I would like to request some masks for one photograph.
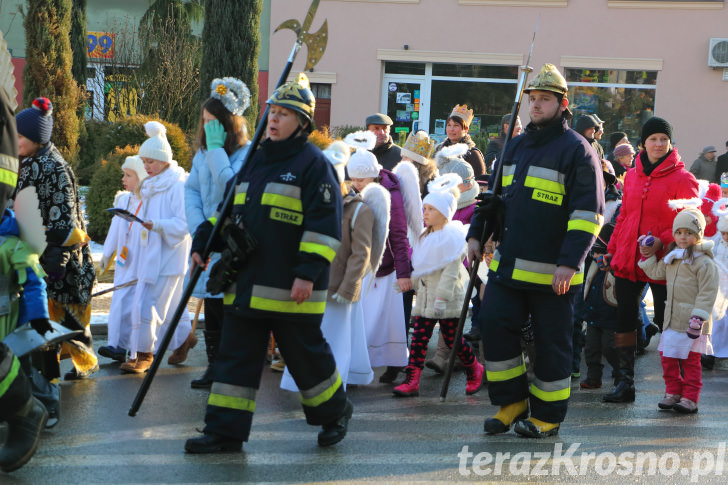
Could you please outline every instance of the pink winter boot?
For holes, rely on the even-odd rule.
[[[479,391],[482,386],[484,367],[476,358],[470,366],[465,366],[466,376],[467,376],[466,389],[466,394],[471,395]]]
[[[393,389],[394,396],[405,397],[414,397],[419,395],[419,383],[422,369],[412,366],[407,366],[405,370],[406,376],[405,381],[401,384]]]

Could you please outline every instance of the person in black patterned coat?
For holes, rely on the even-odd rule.
[[[90,327],[91,307],[91,291],[96,277],[88,241],[78,189],[74,173],[50,139],[52,131],[52,103],[46,98],[36,98],[30,107],[20,112],[16,117],[18,130],[20,164],[17,183],[17,192],[24,190],[34,190],[37,196],[40,212],[46,231],[47,246],[40,259],[46,278],[50,318],[70,329],[83,331],[75,338],[63,343],[62,355],[68,353],[71,357],[74,368],[63,377],[67,380],[84,379],[98,369],[98,360],[93,349]],[[50,380],[61,376],[58,361],[55,354],[46,359],[43,371],[45,377]]]

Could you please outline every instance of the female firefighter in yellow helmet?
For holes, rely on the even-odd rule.
[[[315,100],[305,75],[301,74],[297,79],[278,88],[268,100],[267,137],[237,176],[227,183],[235,189],[234,205],[214,249],[222,252],[220,268],[212,267],[210,278],[213,285],[218,284],[224,293],[224,315],[220,347],[214,364],[212,385],[205,418],[204,436],[187,440],[185,448],[190,453],[210,453],[241,450],[243,441],[248,439],[269,337],[272,333],[300,392],[303,410],[308,424],[323,426],[318,436],[318,446],[331,446],[344,438],[354,408],[347,398],[332,353],[319,330],[327,299],[329,268],[341,241],[342,198],[333,168],[319,149],[306,140],[312,128]],[[192,263],[202,265],[201,255],[213,225],[213,220],[200,225],[192,245]],[[230,238],[240,251],[230,253]]]
[[[547,63],[524,91],[528,94],[530,121],[523,134],[510,141],[498,163],[502,164],[502,199],[493,198],[485,201],[502,211],[503,224],[493,237],[499,244],[491,263],[479,318],[484,345],[489,396],[493,404],[501,408],[483,424],[487,433],[506,433],[514,423],[516,433],[529,437],[542,437],[556,434],[566,414],[571,384],[573,309],[575,295],[583,280],[584,260],[602,225],[604,205],[604,190],[600,160],[585,139],[570,129],[566,81],[553,65]],[[529,387],[520,341],[520,329],[529,316],[533,317],[536,354],[534,369],[535,377]],[[482,258],[481,249],[484,215],[482,210],[477,210],[468,235],[469,259]],[[539,234],[539,244],[532,244],[534,234]],[[495,186],[494,174],[488,186]]]

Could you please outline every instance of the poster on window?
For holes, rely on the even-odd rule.
[[[396,92],[396,103],[399,104],[411,104],[411,93]]]
[[[411,121],[411,112],[404,110],[397,110],[396,113],[396,121],[399,122],[407,122]]]

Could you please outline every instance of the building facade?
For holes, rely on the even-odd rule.
[[[363,125],[366,116],[377,111],[386,112],[395,122],[394,130],[401,132],[423,129],[438,139],[445,137],[444,123],[454,104],[466,104],[476,112],[471,132],[496,136],[500,117],[512,109],[520,67],[526,61],[534,30],[538,27],[530,64],[537,71],[543,63],[552,62],[564,73],[570,87],[569,98],[575,116],[595,112],[605,123],[605,142],[611,132],[625,131],[634,145],[638,143],[641,124],[652,115],[664,117],[674,125],[675,143],[688,166],[706,144],[718,146],[720,155],[728,137],[728,123],[724,114],[728,106],[728,68],[728,30],[728,12],[723,0],[683,1],[645,0],[322,0],[310,31],[316,31],[326,18],[329,36],[326,54],[309,75],[311,82],[329,95],[330,126]],[[270,90],[287,58],[294,38],[290,32],[280,31],[270,38]],[[271,4],[271,33],[283,20],[304,18],[310,2],[297,0],[273,0]],[[294,67],[301,69],[305,61],[305,46]],[[528,122],[528,104],[523,102],[520,117]]]

